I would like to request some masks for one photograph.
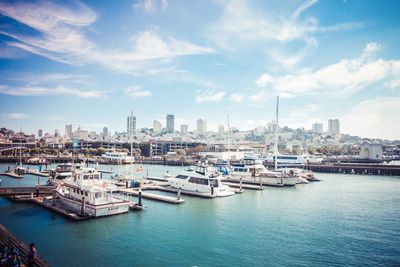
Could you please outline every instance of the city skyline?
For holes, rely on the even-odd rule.
[[[337,118],[340,122],[340,132],[369,138],[400,139],[399,111],[400,101],[400,63],[398,47],[400,23],[398,17],[399,1],[377,1],[366,4],[362,1],[289,1],[284,5],[265,1],[187,2],[147,1],[121,1],[117,3],[97,1],[58,3],[47,2],[1,1],[0,6],[1,22],[0,37],[0,126],[35,133],[40,129],[52,133],[69,125],[99,132],[106,126],[110,132],[125,131],[128,115],[132,109],[139,128],[144,127],[152,128],[154,120],[161,122],[165,129],[166,114],[174,114],[175,130],[186,124],[190,131],[196,129],[198,118],[207,120],[207,129],[217,131],[219,125],[226,125],[226,115],[230,114],[230,124],[244,130],[267,125],[274,117],[276,95],[280,95],[280,126],[310,129],[314,123],[323,123],[324,130],[328,129],[327,120]]]

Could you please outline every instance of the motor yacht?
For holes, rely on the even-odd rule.
[[[184,191],[197,193],[199,195],[209,197],[222,197],[234,195],[236,193],[229,186],[222,184],[221,179],[222,175],[212,166],[207,166],[201,165],[196,167],[193,171],[186,171],[174,177],[168,179],[171,187]]]
[[[102,179],[99,172],[92,168],[86,168],[81,170],[76,170],[72,177],[67,178],[57,185],[57,189],[56,189],[62,203],[64,205],[75,211],[91,216],[96,217],[112,215],[128,212],[129,210],[129,201],[117,198],[113,196],[113,191],[116,191],[116,186],[109,181]]]

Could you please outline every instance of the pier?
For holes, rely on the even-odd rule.
[[[24,266],[28,266],[28,264],[29,246],[15,237],[6,227],[0,224],[0,243],[1,247],[4,245],[11,246],[18,249],[20,254],[21,261]],[[36,255],[33,266],[38,267],[46,267],[50,266],[40,255]]]

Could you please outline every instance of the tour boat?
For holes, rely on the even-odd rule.
[[[183,190],[181,191],[193,192],[201,196],[212,197],[222,197],[234,195],[235,193],[229,186],[222,184],[221,179],[222,175],[211,166],[198,165],[194,171],[186,171],[172,178],[168,178],[171,187]]]
[[[112,193],[116,190],[116,186],[108,181],[101,179],[101,176],[99,172],[92,168],[87,168],[82,170],[77,170],[72,177],[67,178],[57,186],[57,191],[61,201],[64,205],[83,214],[95,217],[114,215],[124,213],[129,211],[129,201],[114,197]]]

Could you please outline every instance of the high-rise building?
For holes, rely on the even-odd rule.
[[[38,131],[38,138],[42,138],[43,136],[43,131],[44,130],[40,129]]]
[[[162,127],[161,122],[157,121],[153,121],[153,131],[156,135],[157,134],[161,133],[161,129]]]
[[[55,129],[54,133],[54,137],[57,138],[59,137],[59,133],[57,129]]]
[[[103,139],[106,139],[108,136],[108,127],[104,127],[103,130],[102,135]]]
[[[137,117],[133,116],[133,112],[131,112],[130,116],[127,117],[127,132],[128,136],[134,135],[136,127],[136,118]]]
[[[313,123],[312,126],[312,131],[315,133],[319,133],[320,135],[323,131],[323,124],[321,123]]]
[[[72,124],[68,124],[70,125],[65,125],[65,137],[68,139],[72,139]]]
[[[170,114],[167,114],[166,119],[166,127],[168,131],[168,132],[173,133],[174,131],[174,115]]]
[[[224,134],[225,130],[224,132],[224,125],[219,125],[218,129],[218,133],[220,134]]]
[[[182,135],[186,135],[188,132],[188,125],[186,124],[182,124],[180,128],[180,132]]]
[[[206,121],[202,119],[198,119],[197,122],[197,132],[201,134],[204,133],[208,132],[207,131],[207,123]]]
[[[340,124],[338,119],[329,119],[328,122],[328,133],[333,134],[340,134]]]

